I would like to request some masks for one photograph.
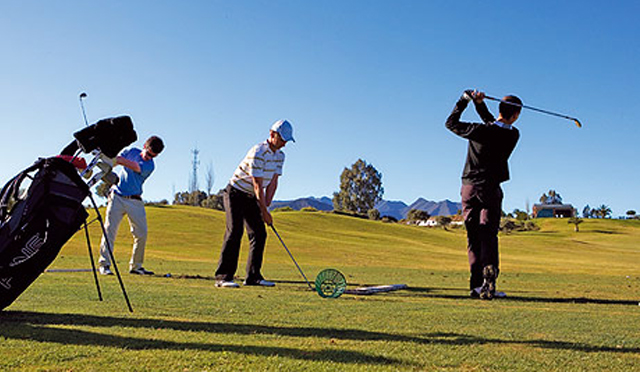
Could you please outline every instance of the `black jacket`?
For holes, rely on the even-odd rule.
[[[509,180],[509,173],[508,160],[519,139],[519,130],[514,127],[507,129],[494,124],[495,119],[486,106],[484,102],[475,105],[477,111],[484,123],[469,123],[459,121],[462,114],[469,102],[460,98],[446,122],[446,127],[456,134],[468,140],[469,144],[466,161],[462,177],[463,184],[496,186],[505,181]]]

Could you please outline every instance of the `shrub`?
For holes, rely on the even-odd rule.
[[[303,212],[318,212],[318,210],[316,208],[309,206],[305,207],[300,210]]]
[[[380,218],[380,213],[377,209],[373,208],[371,209],[369,209],[367,213],[369,219],[372,220],[379,220]]]
[[[382,223],[383,222],[390,223],[395,223],[399,221],[395,218],[396,217],[386,215],[381,218]]]
[[[163,199],[159,201],[148,201],[144,203],[147,206],[166,206],[169,204],[168,200],[164,199]]]
[[[210,195],[210,196],[203,200],[202,199],[201,205],[202,207],[212,209],[223,211],[224,211],[224,206],[223,199],[222,195]]]
[[[368,217],[364,215],[362,215],[355,213],[346,211],[342,211],[336,210],[335,209],[331,211],[331,213],[350,217],[354,217],[358,218],[367,219]]]
[[[540,229],[534,222],[530,220],[526,221],[514,220],[506,218],[503,218],[500,223],[500,231],[501,231],[507,234],[511,233],[513,231],[536,231]]]
[[[410,222],[417,222],[422,220],[423,221],[427,221],[430,217],[429,213],[423,210],[415,209],[411,209],[407,214],[406,220]]]
[[[294,209],[288,206],[284,206],[286,207],[281,207],[273,209],[272,212],[289,212],[294,211]]]

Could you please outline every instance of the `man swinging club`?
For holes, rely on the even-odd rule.
[[[467,160],[463,171],[461,193],[462,209],[468,240],[468,258],[471,274],[470,281],[471,297],[489,300],[495,297],[505,297],[505,293],[496,291],[496,280],[499,273],[498,234],[502,208],[503,192],[500,186],[502,182],[509,180],[508,160],[519,139],[519,130],[512,125],[519,117],[522,103],[518,96],[505,96],[499,106],[499,118],[495,119],[484,102],[485,94],[474,90],[466,90],[457,102],[454,109],[446,121],[446,127],[454,133],[468,140]],[[483,123],[469,123],[460,121],[460,117],[470,101],[472,101]]]
[[[271,128],[269,137],[266,141],[252,147],[236,170],[224,192],[223,197],[226,220],[226,229],[217,269],[215,273],[217,287],[230,288],[236,288],[240,286],[233,281],[237,268],[242,235],[245,224],[250,242],[250,248],[247,263],[244,285],[253,285],[273,287],[275,283],[265,280],[261,273],[261,269],[267,234],[265,224],[272,225],[272,217],[267,208],[271,203],[278,185],[278,180],[282,173],[285,156],[281,150],[287,142],[294,141],[292,125],[286,120],[280,120],[275,122]]]

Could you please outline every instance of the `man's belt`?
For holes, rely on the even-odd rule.
[[[117,193],[113,193],[123,198],[128,199],[138,200],[142,201],[142,199],[141,195],[128,195],[130,196],[121,195]]]

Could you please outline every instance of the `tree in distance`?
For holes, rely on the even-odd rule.
[[[610,208],[604,204],[594,210],[595,214],[598,218],[606,218],[610,216],[612,212]]]
[[[540,203],[545,204],[562,204],[562,199],[561,195],[554,190],[549,190],[548,193],[544,193],[539,199]]]
[[[529,216],[527,212],[519,210],[520,209],[516,209],[513,211],[513,215],[516,220],[521,221],[525,221],[529,219]]]
[[[360,215],[364,215],[380,201],[384,192],[382,185],[382,174],[375,169],[372,164],[367,164],[364,160],[359,159],[349,168],[344,168],[340,178],[340,191],[333,194],[333,205],[335,210],[339,211],[355,213]]]
[[[429,213],[423,210],[415,209],[411,209],[407,214],[406,220],[410,222],[414,222],[416,223],[419,221],[427,221],[430,217]]]
[[[451,217],[447,216],[436,216],[436,222],[446,231],[448,231],[447,228],[451,223],[452,221]]]
[[[576,215],[578,214],[573,215],[575,216],[569,218],[568,221],[569,224],[574,224],[574,230],[575,232],[579,232],[579,224],[585,221]]]
[[[186,191],[184,192],[179,192],[174,195],[173,205],[186,205],[202,207],[212,209],[220,210],[224,210],[223,199],[222,193],[225,191],[222,189],[216,194],[207,195],[204,191],[198,190],[191,192]]]

